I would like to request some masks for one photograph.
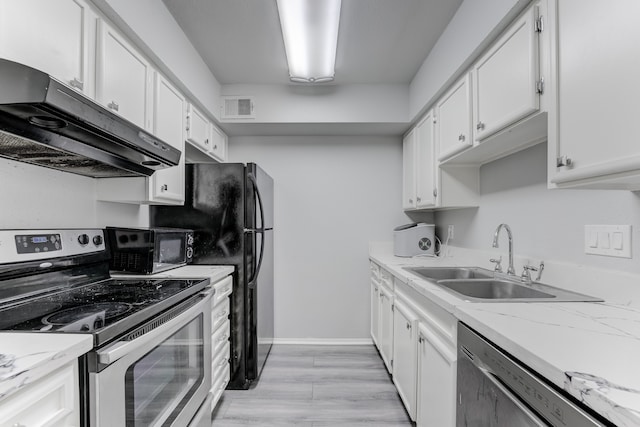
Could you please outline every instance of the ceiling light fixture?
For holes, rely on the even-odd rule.
[[[283,36],[291,81],[307,83],[320,83],[334,80],[337,42],[341,4],[341,0],[277,0],[277,4]]]

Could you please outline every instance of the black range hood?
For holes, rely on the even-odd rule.
[[[22,64],[0,59],[0,157],[97,178],[112,177],[151,176],[156,170],[178,165],[181,152],[134,124],[108,110],[82,94],[56,80],[47,74]]]

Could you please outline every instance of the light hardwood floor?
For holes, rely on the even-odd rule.
[[[409,418],[379,355],[373,346],[324,346],[274,345],[257,385],[249,390],[226,390],[214,414],[213,426],[303,426],[349,426],[396,427],[413,425]]]

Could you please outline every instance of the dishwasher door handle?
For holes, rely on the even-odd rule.
[[[477,360],[473,360],[472,362],[477,369],[508,399],[530,420],[537,426],[541,427],[545,427],[548,425],[544,422],[533,412],[526,406],[506,387],[494,377],[490,370],[480,365]]]

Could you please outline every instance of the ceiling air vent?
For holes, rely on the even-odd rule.
[[[222,96],[223,103],[222,110],[222,119],[255,119],[254,108],[254,102],[252,97],[240,96]]]

